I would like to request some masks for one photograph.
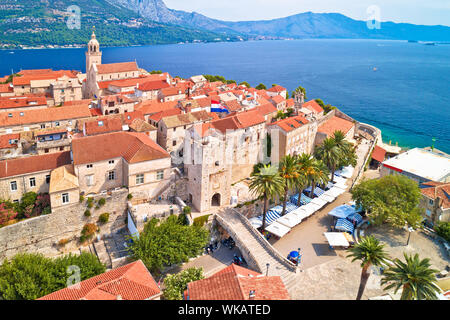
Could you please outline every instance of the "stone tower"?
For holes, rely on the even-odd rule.
[[[299,90],[295,93],[294,98],[295,105],[301,107],[304,103],[305,102],[304,100],[305,96],[303,92]]]
[[[88,46],[86,54],[86,73],[88,76],[92,65],[95,64],[101,64],[102,56],[102,52],[100,51],[100,47],[99,43],[96,38],[95,31],[95,29],[92,34],[91,39],[88,44]]]

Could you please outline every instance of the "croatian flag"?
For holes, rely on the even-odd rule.
[[[211,112],[220,112],[218,113],[224,112],[229,113],[228,109],[224,106],[218,101],[212,100],[211,103]]]

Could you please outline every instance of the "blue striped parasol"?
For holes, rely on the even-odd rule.
[[[345,219],[340,218],[339,220],[338,218],[335,228],[337,230],[339,230],[351,233],[353,233],[354,229],[354,228],[353,224],[349,221]]]

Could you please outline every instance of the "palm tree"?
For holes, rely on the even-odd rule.
[[[283,193],[284,197],[283,202],[283,208],[282,215],[284,215],[286,210],[286,206],[288,199],[288,193],[295,185],[295,181],[299,178],[300,174],[299,174],[297,165],[296,158],[290,155],[286,155],[286,156],[282,158],[279,164],[279,172],[284,181],[284,188]]]
[[[338,130],[333,133],[333,139],[340,150],[342,154],[341,153],[341,158],[339,162],[337,167],[345,166],[349,165],[356,166],[357,162],[357,158],[355,148],[349,141],[345,140],[345,136],[343,132]]]
[[[314,159],[312,169],[308,174],[308,180],[310,183],[311,187],[310,198],[313,198],[315,187],[317,183],[322,184],[327,184],[329,181],[329,171],[327,167],[324,163],[324,162],[320,160]]]
[[[331,171],[332,175],[331,180],[333,183],[334,179],[334,175],[337,166],[342,159],[344,155],[342,150],[338,146],[333,138],[326,138],[321,145],[316,148],[315,153],[315,157],[323,161]]]
[[[387,253],[384,250],[384,244],[380,244],[379,240],[371,236],[366,236],[368,237],[363,237],[357,245],[349,250],[352,253],[346,257],[353,258],[352,261],[353,262],[357,260],[361,261],[361,265],[362,269],[361,278],[360,284],[356,300],[361,300],[364,291],[370,274],[368,271],[371,265],[379,267],[382,265],[387,263],[388,257]]]
[[[426,258],[421,261],[417,253],[413,257],[404,253],[406,263],[396,259],[394,261],[394,265],[392,266],[384,272],[381,282],[382,285],[390,283],[384,290],[387,290],[395,287],[395,294],[401,287],[402,289],[401,300],[436,300],[440,290],[436,283],[436,277],[433,275],[439,271],[430,268],[430,259]]]
[[[277,168],[269,165],[264,165],[256,172],[252,173],[251,177],[251,181],[249,185],[249,189],[255,194],[259,197],[263,196],[264,202],[264,206],[262,226],[262,230],[265,230],[266,215],[268,208],[268,203],[269,199],[273,199],[282,192],[283,184],[283,180],[279,174]]]
[[[294,183],[299,193],[297,204],[298,208],[301,204],[301,196],[303,192],[303,189],[307,186],[308,182],[308,173],[315,169],[313,167],[314,159],[310,154],[304,153],[303,154],[296,156],[296,161],[298,169],[297,169],[300,174],[300,176],[296,179]]]

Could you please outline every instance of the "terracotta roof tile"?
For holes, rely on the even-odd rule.
[[[385,159],[386,154],[386,150],[378,146],[375,146],[375,147],[372,154],[372,159],[373,159],[379,162],[383,162]]]
[[[333,136],[334,132],[337,131],[341,131],[345,134],[347,134],[354,125],[354,123],[345,119],[337,117],[338,116],[334,116],[322,124],[321,124],[318,129],[319,132],[324,133],[329,137]]]
[[[28,173],[38,172],[48,170],[52,170],[60,166],[66,165],[71,163],[70,151],[65,151],[67,152],[62,152],[18,158],[7,160],[0,161],[0,178],[9,177],[20,175]]]
[[[167,110],[176,108],[178,102],[176,101],[161,102],[149,100],[148,101],[144,101],[136,105],[135,106],[135,110],[139,110],[140,111],[145,115],[151,115],[155,113]]]
[[[57,71],[51,71],[43,73],[28,73],[20,77],[13,77],[13,81],[12,82],[14,86],[18,86],[29,85],[31,84],[31,81],[48,80],[55,80],[60,78],[64,76],[66,76],[69,78],[77,78],[76,72],[68,70],[61,70]]]
[[[164,88],[168,88],[171,86],[165,81],[157,80],[159,81],[148,81],[138,85],[137,89],[141,91],[152,91],[159,90]]]
[[[114,117],[112,118],[108,118],[100,120],[91,120],[84,123],[84,129],[87,136],[89,136],[101,134],[105,133],[122,131],[122,119],[119,117]]]
[[[438,197],[443,200],[440,206],[444,209],[446,209],[450,208],[450,183],[438,183],[432,182],[430,183],[425,183],[421,184],[424,186],[431,185],[431,187],[427,188],[422,188],[421,191],[422,194],[430,198],[435,200]]]
[[[75,165],[90,163],[119,157],[123,157],[129,163],[134,163],[166,158],[170,158],[170,155],[161,147],[154,142],[145,133],[123,132],[118,132],[80,138],[72,140],[73,161]]]
[[[270,124],[272,126],[276,125],[277,126],[286,132],[290,132],[310,122],[307,119],[301,115],[297,116],[295,116],[280,120],[277,121]]]
[[[45,96],[44,95],[38,96],[28,96],[23,96],[0,97],[0,109],[8,109],[19,108],[30,107],[47,106],[47,100]]]
[[[20,134],[8,134],[4,135],[1,135],[0,138],[0,149],[18,148],[16,147],[18,147],[17,143],[9,143],[16,140],[20,140]]]
[[[172,109],[161,111],[150,116],[149,119],[150,120],[157,122],[159,122],[162,118],[170,116],[182,114],[182,110],[177,108],[173,108],[175,109]]]
[[[40,300],[78,300],[82,299],[87,300],[117,300],[119,296],[124,300],[143,300],[159,296],[161,292],[158,286],[152,276],[144,265],[140,260],[115,269],[102,274],[80,282],[80,289],[68,287],[52,293],[39,299]]]
[[[275,85],[277,86],[274,86],[268,89],[267,91],[272,92],[279,93],[283,91],[286,91],[287,89],[279,85]]]
[[[312,111],[317,114],[323,112],[324,110],[315,100],[311,100],[307,102],[305,102],[302,106],[302,107]]]
[[[289,295],[280,277],[274,276],[267,277],[248,269],[243,268],[232,264],[232,265],[218,272],[209,278],[196,281],[189,283],[184,297],[189,296],[189,300],[250,300],[250,291],[254,291],[255,295],[254,300],[290,300]]]
[[[136,62],[124,62],[120,63],[102,64],[96,65],[99,74],[108,74],[113,73],[128,72],[139,71],[138,67]]]

